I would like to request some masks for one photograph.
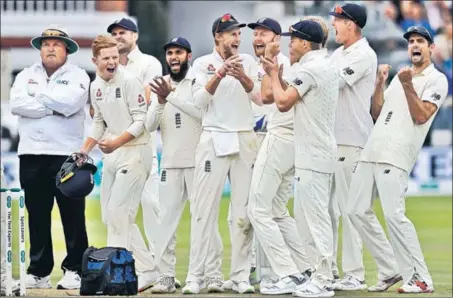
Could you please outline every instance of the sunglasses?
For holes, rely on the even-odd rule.
[[[218,33],[218,31],[220,23],[233,22],[235,21],[234,17],[230,14],[228,13],[224,15],[223,15],[219,22],[218,22],[214,33]]]
[[[342,15],[346,15],[349,18],[355,23],[357,23],[355,19],[349,14],[344,10],[343,11],[342,7],[337,5],[334,10],[334,13]]]
[[[41,36],[44,37],[68,37],[68,36],[65,32],[55,29],[48,29],[43,32]]]
[[[312,36],[308,34],[303,32],[296,29],[292,26],[289,27],[289,32],[291,33],[296,32],[308,38],[309,39],[311,39]]]

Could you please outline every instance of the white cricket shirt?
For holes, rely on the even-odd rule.
[[[339,89],[339,76],[334,66],[329,61],[325,51],[321,50],[318,50],[309,52],[302,57],[299,62],[292,65],[294,77],[290,85],[298,90],[301,99],[294,107],[294,139],[296,152],[295,153],[295,167],[301,169],[306,169],[324,173],[334,173],[336,166],[336,153],[337,147],[334,135],[334,129],[335,113],[337,105]]]
[[[10,91],[10,105],[12,114],[18,116],[18,127],[20,139],[18,149],[18,155],[30,154],[37,155],[69,155],[82,148],[84,137],[85,106],[88,99],[88,91],[90,80],[85,70],[67,62],[49,77],[40,61],[25,69],[18,74]],[[54,110],[64,116],[53,115]]]
[[[145,129],[144,123],[146,118],[147,109],[148,109],[145,98],[145,90],[143,84],[139,78],[127,71],[121,66],[119,66],[115,75],[109,82],[105,81],[99,76],[92,82],[90,88],[92,103],[94,111],[91,137],[98,141],[102,138],[106,129],[104,122],[107,124],[109,133],[108,137],[113,138],[118,137],[126,131],[136,137],[124,146],[147,144],[150,140],[150,135]]]
[[[154,131],[160,124],[162,143],[162,149],[161,168],[186,168],[195,167],[195,153],[199,140],[201,132],[201,110],[195,107],[192,94],[192,87],[195,82],[192,69],[189,69],[185,78],[180,83],[170,80],[171,84],[176,89],[167,96],[167,104],[158,104],[157,96],[153,93],[153,98],[148,112],[145,126],[148,131]],[[169,79],[168,74],[165,79]]]
[[[141,81],[145,84],[149,83],[153,79],[158,76],[162,76],[162,65],[158,59],[151,55],[145,54],[141,52],[137,46],[127,55],[128,61],[125,68],[132,73],[138,76]],[[156,132],[151,133],[153,153],[154,156],[157,156],[156,147]]]
[[[412,82],[415,90],[418,96],[421,100],[430,102],[435,104],[438,108],[435,114],[425,123],[420,125],[415,124],[410,114],[408,105],[404,90],[397,74],[393,79],[384,93],[384,103],[380,115],[361,155],[361,161],[391,164],[410,173],[416,161],[421,148],[434,118],[445,99],[448,91],[448,83],[445,75],[440,72],[431,64],[421,73],[413,77]]]
[[[377,69],[377,58],[376,54],[369,44],[366,38],[362,38],[346,49],[342,46],[335,50],[331,55],[330,60],[335,63],[341,77],[346,83],[340,89],[336,114],[335,131],[335,135],[338,145],[345,145],[363,148],[370,134],[373,127],[373,120],[370,113],[371,105],[371,99],[374,91]]]
[[[193,70],[196,80],[193,89],[195,106],[203,111],[202,127],[206,130],[224,132],[234,132],[249,131],[253,130],[255,123],[251,107],[252,93],[259,89],[258,72],[256,63],[252,56],[248,54],[240,54],[245,74],[253,80],[254,84],[254,90],[247,94],[240,82],[232,76],[227,76],[221,80],[214,95],[209,94],[205,88],[206,85],[221,67],[224,61],[214,48],[213,53],[201,57],[195,60],[193,64]]]

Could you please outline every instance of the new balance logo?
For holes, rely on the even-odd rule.
[[[161,182],[166,182],[166,170],[163,170],[161,173]]]
[[[211,163],[208,159],[206,162],[205,160],[205,169],[204,167],[205,172],[211,172]]]
[[[346,75],[350,75],[354,74],[354,71],[349,67],[347,67],[343,69],[343,73]]]
[[[295,78],[293,81],[293,83],[297,86],[301,85],[303,82],[303,81],[298,78]]]
[[[390,173],[390,169],[385,169],[384,172],[384,174],[389,174]]]
[[[345,161],[345,157],[341,157],[337,160],[341,162]]]
[[[431,96],[431,98],[435,101],[436,101],[440,100],[441,96],[437,93],[433,93]]]

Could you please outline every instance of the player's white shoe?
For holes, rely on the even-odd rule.
[[[223,287],[224,290],[232,290],[233,288],[233,282],[232,280],[228,280],[224,282],[222,287]]]
[[[405,283],[399,288],[397,289],[398,293],[408,293],[412,294],[419,293],[433,293],[434,289],[432,285],[428,285],[421,277],[418,273],[414,273],[411,279]]]
[[[305,282],[305,283],[298,287],[295,288],[297,289],[293,292],[293,296],[298,297],[331,297],[335,295],[335,292],[330,288],[325,287],[321,288],[316,285],[310,281]]]
[[[78,273],[74,271],[66,270],[63,277],[62,278],[57,284],[57,289],[65,289],[69,290],[76,289],[80,289],[81,283],[81,278]]]
[[[138,280],[138,292],[142,292],[145,291],[151,287],[156,283],[157,277],[157,272],[154,270],[151,270],[143,272],[137,274]]]
[[[337,281],[332,285],[333,290],[338,291],[352,291],[363,290],[367,288],[367,286],[364,281],[360,281],[360,280],[354,277],[348,275],[344,277],[344,278]]]
[[[263,277],[260,283],[260,289],[272,287],[278,280],[273,280],[270,276],[267,276]]]
[[[220,278],[206,278],[206,280],[205,282],[207,287],[208,293],[222,293],[226,290],[223,287],[224,281]]]
[[[295,276],[291,275],[292,276],[287,276],[279,280],[275,283],[270,286],[266,287],[260,288],[260,293],[262,294],[271,295],[275,295],[290,294],[294,292],[298,286],[302,285],[303,283],[307,282],[307,279],[302,275]]]
[[[152,287],[151,292],[157,294],[173,293],[176,292],[175,279],[173,276],[160,275],[162,276],[159,276],[156,284]]]
[[[255,292],[255,288],[251,285],[249,281],[245,281],[237,283],[233,282],[233,285],[232,290],[240,294],[253,293]]]
[[[181,288],[181,283],[176,277],[175,280],[175,287],[178,288],[176,289]]]
[[[401,281],[402,281],[402,276],[398,274],[394,276],[385,280],[379,280],[376,285],[369,287],[368,290],[370,292],[383,292],[385,291],[397,283]]]
[[[2,275],[1,277],[0,292],[0,296],[6,296],[6,275]],[[20,289],[20,283],[18,280],[12,279],[12,292],[15,296],[16,295],[19,293]]]
[[[45,277],[39,277],[31,274],[27,274],[26,279],[26,288],[31,289],[47,289],[52,288],[51,282],[50,279],[50,275]]]
[[[200,290],[200,285],[197,283],[199,282],[187,282],[183,289],[182,290],[182,294],[199,294]]]

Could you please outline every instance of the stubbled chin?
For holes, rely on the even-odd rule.
[[[257,57],[262,56],[264,55],[265,51],[264,49],[256,49],[255,47],[254,52],[255,50],[255,54]]]

